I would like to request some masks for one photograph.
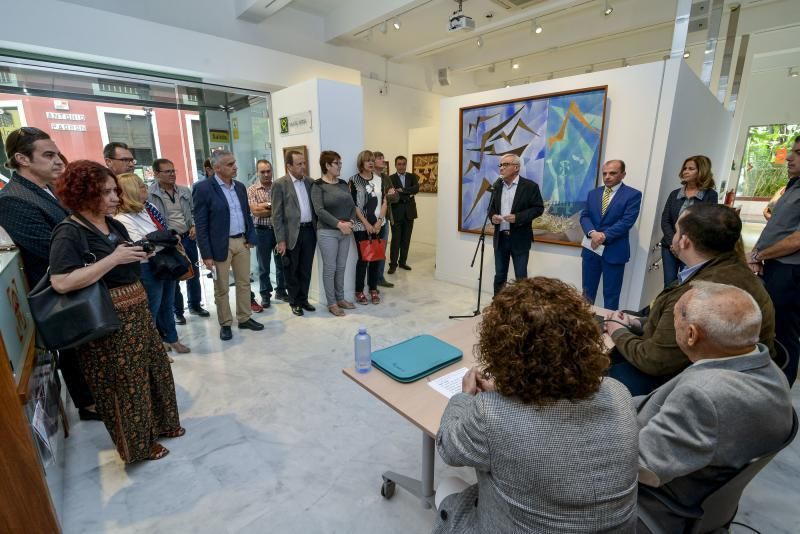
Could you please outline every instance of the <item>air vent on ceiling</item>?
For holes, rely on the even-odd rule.
[[[526,8],[536,4],[542,3],[547,0],[490,0],[494,3],[508,10],[517,10]]]

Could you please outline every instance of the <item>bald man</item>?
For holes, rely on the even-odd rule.
[[[778,448],[787,438],[792,428],[792,406],[788,380],[772,360],[766,346],[758,342],[761,325],[761,308],[748,292],[733,286],[698,280],[675,304],[674,322],[677,342],[692,364],[681,373],[649,395],[636,397],[639,425],[639,480],[641,484],[658,488],[684,506],[696,507],[705,496],[719,487],[750,460]],[[645,492],[639,492],[640,520],[658,525],[658,531],[683,532],[683,521],[667,513],[661,504]]]

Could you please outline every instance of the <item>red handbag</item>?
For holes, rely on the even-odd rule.
[[[386,240],[376,237],[371,237],[369,238],[358,242],[360,258],[362,261],[369,262],[385,260],[385,256]]]

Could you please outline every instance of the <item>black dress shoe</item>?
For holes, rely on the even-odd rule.
[[[248,329],[256,331],[264,330],[264,325],[252,319],[248,319],[247,321],[238,323],[238,329]]]
[[[263,309],[267,309],[271,307],[271,302],[269,297],[266,298],[262,297],[261,301],[261,305]]]
[[[232,331],[230,326],[222,326],[220,330],[220,339],[226,341],[232,339]]]
[[[102,420],[98,413],[94,411],[83,408],[79,408],[79,416],[80,420],[85,421],[89,420],[100,421]]]
[[[175,317],[175,324],[178,325],[184,325],[186,324],[186,320],[184,315],[182,314],[176,314]]]
[[[299,316],[303,316],[304,314],[303,308],[300,306],[293,306],[295,305],[291,306],[292,312],[294,315]]]
[[[400,264],[399,267],[405,270],[409,270],[408,271],[412,270],[412,269],[409,265],[405,264]]]
[[[385,280],[381,280],[379,281],[378,281],[377,285],[381,287],[392,288],[394,287],[394,284],[389,282]]]
[[[204,308],[197,306],[199,307],[190,308],[189,310],[190,314],[195,315],[202,317],[209,317],[210,313],[206,310]]]
[[[388,274],[394,274],[396,271],[396,266],[390,266],[390,268],[388,270]]]
[[[284,302],[289,302],[289,297],[286,291],[277,291],[275,297],[277,297],[275,298]]]
[[[302,309],[303,309],[310,312],[314,312],[316,309],[314,306],[307,302],[306,302],[301,305]]]

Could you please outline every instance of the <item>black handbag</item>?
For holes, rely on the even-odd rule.
[[[180,253],[176,247],[165,247],[149,259],[149,264],[151,272],[156,279],[165,280],[178,280],[191,270],[191,264],[187,257]]]
[[[102,279],[89,286],[64,294],[59,293],[53,289],[50,280],[50,269],[31,291],[28,297],[30,310],[37,327],[37,346],[50,350],[56,350],[72,348],[105,336],[121,328],[109,291]],[[80,232],[84,258],[88,265],[96,260],[91,252],[84,232],[77,223],[67,219],[59,224],[70,224],[78,228]]]

